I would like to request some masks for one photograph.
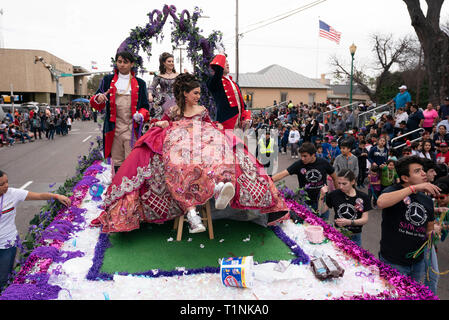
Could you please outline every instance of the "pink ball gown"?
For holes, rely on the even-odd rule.
[[[188,208],[204,204],[214,196],[215,184],[231,182],[235,188],[235,195],[229,204],[233,209],[258,210],[263,214],[274,212],[286,212],[280,220],[289,219],[289,210],[272,180],[266,173],[263,167],[247,149],[243,142],[230,131],[219,130],[216,123],[212,122],[206,109],[192,117],[179,117],[174,107],[162,118],[171,124],[165,129],[154,126],[138,140],[133,150],[114,177],[107,190],[104,202],[105,210],[99,218],[102,225],[102,232],[107,233],[128,232],[140,228],[140,223],[163,223],[185,214]]]

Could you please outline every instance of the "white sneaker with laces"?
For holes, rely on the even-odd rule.
[[[224,184],[220,191],[218,188],[217,190],[218,184],[215,190],[218,191],[218,197],[216,198],[215,205],[216,209],[220,210],[224,210],[235,195],[235,189],[232,183],[228,182],[228,183]]]
[[[202,222],[201,218],[198,213],[195,209],[193,209],[188,212],[186,216],[189,224],[189,233],[200,233],[206,231],[206,229]]]

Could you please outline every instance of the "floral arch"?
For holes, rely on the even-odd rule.
[[[201,82],[202,97],[200,103],[209,109],[210,114],[214,118],[216,114],[216,109],[214,101],[208,91],[206,82],[210,74],[209,64],[213,57],[217,44],[222,42],[222,33],[219,31],[213,31],[207,38],[201,35],[202,30],[197,27],[197,22],[203,11],[196,6],[192,15],[187,9],[178,14],[175,5],[165,5],[162,11],[154,10],[148,14],[149,18],[149,22],[143,27],[138,26],[131,30],[129,37],[121,44],[119,51],[130,51],[136,58],[136,71],[144,73],[143,60],[139,53],[141,49],[147,54],[150,60],[152,55],[152,38],[161,41],[164,37],[162,31],[167,19],[171,16],[174,21],[171,21],[172,27],[171,39],[173,45],[173,49],[180,45],[187,44],[187,55],[194,67],[194,73]]]

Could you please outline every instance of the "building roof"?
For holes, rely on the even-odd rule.
[[[306,89],[328,89],[328,87],[315,80],[306,77],[300,74],[278,65],[274,64],[255,73],[245,73],[239,74],[239,86],[245,88],[283,88]],[[235,75],[231,75],[235,78]]]
[[[349,95],[350,91],[350,84],[345,84],[341,85],[331,85],[330,88],[336,96],[337,95]],[[353,87],[353,94],[361,94],[361,95],[365,94],[359,87],[357,84],[354,84]]]

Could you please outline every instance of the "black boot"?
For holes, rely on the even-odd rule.
[[[268,213],[268,219],[267,224],[269,225],[279,220],[283,217],[289,212],[286,211],[278,211],[280,212],[276,212]]]

